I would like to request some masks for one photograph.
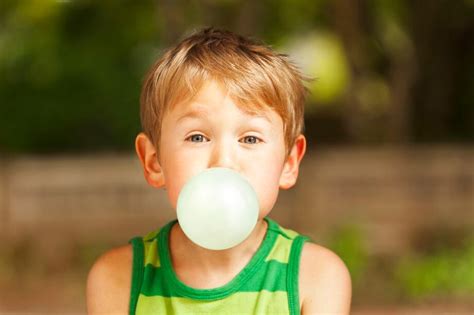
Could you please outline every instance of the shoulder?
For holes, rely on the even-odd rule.
[[[328,249],[313,243],[306,242],[302,250],[299,277],[300,301],[302,301],[301,314],[349,314],[350,308],[352,290],[350,274],[344,262],[333,252]]]
[[[89,273],[87,281],[87,306],[88,314],[99,314],[108,313],[127,314],[129,305],[133,254],[131,245],[127,245],[121,247],[115,248],[108,251],[102,255],[96,260]]]

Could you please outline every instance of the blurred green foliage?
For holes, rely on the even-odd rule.
[[[439,249],[434,253],[426,255],[415,255],[402,257],[395,269],[395,280],[402,292],[411,298],[416,300],[436,296],[463,296],[468,297],[474,295],[474,238],[468,240],[462,248],[445,248]]]
[[[414,302],[435,299],[440,297],[449,298],[471,298],[474,294],[474,237],[465,238],[461,245],[453,246],[446,244],[436,247],[429,251],[419,251],[410,255],[386,257],[378,255],[374,256],[368,252],[367,239],[359,224],[346,224],[340,226],[332,232],[326,245],[340,256],[350,271],[356,300],[377,296],[380,301],[384,300],[393,302],[400,298],[405,301],[410,301]],[[368,288],[364,286],[374,286],[374,288]]]
[[[366,272],[368,267],[369,257],[365,241],[365,237],[359,226],[354,224],[346,224],[348,225],[343,225],[334,230],[329,238],[328,247],[341,257],[349,270],[352,279],[355,286],[359,285],[359,284]]]
[[[141,78],[151,59],[152,46],[156,44],[155,26],[151,2],[135,1],[69,1],[2,1],[0,41],[0,118],[0,148],[15,151],[47,152],[56,150],[71,151],[93,150],[114,148],[119,149],[129,148],[133,142],[132,136],[139,130],[138,97]]]
[[[229,29],[260,40],[285,53],[294,39],[304,42],[315,33],[326,34],[342,45],[343,51],[335,53],[321,45],[309,57],[336,61],[318,60],[316,69],[303,69],[321,80],[320,88],[313,88],[320,95],[309,99],[307,114],[306,130],[309,146],[316,138],[318,143],[357,143],[474,141],[474,77],[473,12],[472,1],[451,2],[445,1],[420,2],[416,1],[272,0],[254,1],[244,0],[162,1],[102,0],[2,0],[0,4],[0,152],[46,153],[123,150],[132,151],[134,138],[139,130],[139,96],[141,83],[146,71],[163,50],[194,29],[209,25]],[[324,80],[339,77],[329,90]],[[328,57],[337,54],[337,58]]]

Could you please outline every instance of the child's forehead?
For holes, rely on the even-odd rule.
[[[276,111],[267,104],[251,96],[244,99],[234,96],[220,83],[212,80],[204,83],[196,93],[189,95],[171,108],[170,109],[182,115],[195,116],[197,117],[207,115],[212,115],[214,110],[216,109],[215,104],[222,104],[231,101],[241,113],[249,118],[263,118],[270,121],[272,116],[278,115]],[[214,104],[212,106],[208,104]]]

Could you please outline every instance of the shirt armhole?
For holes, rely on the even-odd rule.
[[[132,276],[130,297],[129,314],[134,315],[135,313],[139,295],[140,293],[143,276],[144,247],[142,237],[135,237],[128,242],[132,244],[133,253]]]
[[[288,299],[290,315],[300,315],[299,292],[299,270],[301,254],[304,243],[308,238],[299,234],[294,240],[291,248],[289,260],[288,270],[287,277],[288,295]]]

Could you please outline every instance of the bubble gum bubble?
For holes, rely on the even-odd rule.
[[[190,240],[201,247],[213,250],[221,250],[231,248],[241,243],[250,235],[256,224],[259,212],[258,196],[248,181],[237,172],[227,168],[209,168],[191,178],[182,189],[179,195],[177,203],[177,215],[179,223],[183,231]]]

